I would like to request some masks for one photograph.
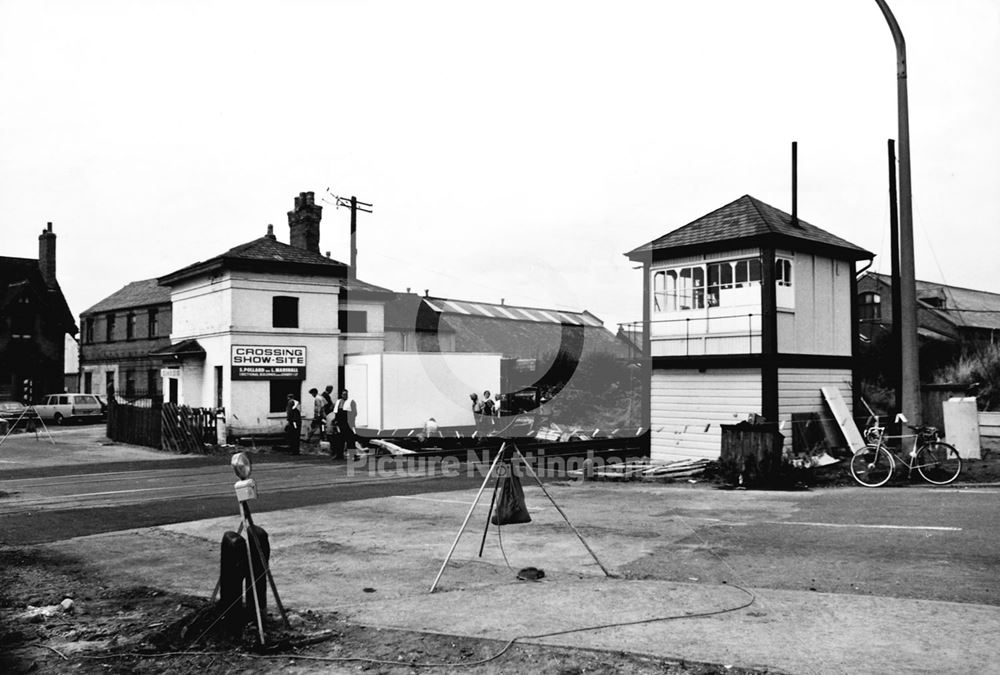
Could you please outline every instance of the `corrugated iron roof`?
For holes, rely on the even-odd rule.
[[[916,280],[916,294],[918,300],[938,299],[944,302],[941,306],[934,305],[933,309],[946,316],[958,327],[1000,330],[1000,294],[996,293],[965,288],[932,282]],[[891,290],[891,276],[870,271],[868,274]]]

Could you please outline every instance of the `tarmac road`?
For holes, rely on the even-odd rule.
[[[262,492],[253,509],[269,532],[282,595],[290,606],[337,612],[358,623],[506,640],[517,635],[542,635],[571,624],[592,625],[723,608],[726,613],[712,618],[636,625],[546,638],[547,642],[725,663],[772,666],[790,672],[995,672],[993,638],[1000,630],[1000,540],[994,535],[1000,489],[976,486],[868,488],[844,487],[797,492],[727,491],[701,484],[587,483],[552,481],[549,491],[616,579],[606,579],[538,487],[526,482],[525,492],[533,523],[504,528],[501,540],[492,527],[484,559],[476,556],[489,496],[485,496],[435,595],[426,593],[482,480],[478,476],[356,475],[324,458],[257,456],[254,475]],[[47,542],[123,578],[152,579],[175,591],[208,594],[217,572],[218,536],[236,523],[231,474],[225,457],[175,457],[128,446],[99,446],[100,431],[59,430],[55,447],[24,438],[0,448],[0,540],[5,543]],[[546,569],[545,583],[524,585],[513,581],[508,563],[515,568],[530,565]],[[754,606],[733,612],[746,598],[734,585],[752,590]]]

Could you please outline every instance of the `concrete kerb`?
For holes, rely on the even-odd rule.
[[[335,611],[353,623],[506,641],[523,636],[529,642],[639,653],[671,659],[775,668],[797,672],[986,672],[994,667],[991,643],[1000,625],[1000,607],[748,587],[756,602],[739,610],[749,597],[731,584],[647,579],[606,579],[542,496],[526,485],[534,523],[503,529],[504,553],[493,528],[483,560],[476,557],[488,503],[480,504],[437,593],[426,592],[476,491],[390,497],[263,513],[256,520],[272,534],[272,568],[283,600],[290,608]],[[218,541],[225,530],[237,527],[236,508],[230,517],[86,537],[56,544],[115,575],[181,592],[209,596],[218,572]],[[655,535],[618,531],[639,515],[620,502],[620,491],[606,484],[579,491],[557,490],[554,494],[612,572],[625,568],[632,561],[690,535],[690,527],[662,518]],[[541,582],[515,582],[514,570],[527,564],[547,570]],[[773,509],[779,504],[761,495],[739,499],[738,508]],[[645,521],[659,517],[657,499],[650,499]],[[595,626],[600,630],[553,633]],[[935,640],[926,641],[926,630],[934,630]],[[963,625],[963,631],[934,628]],[[632,496],[647,489],[632,486]]]

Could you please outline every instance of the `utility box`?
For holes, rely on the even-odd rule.
[[[721,425],[721,449],[720,466],[723,478],[731,484],[749,487],[768,487],[778,483],[782,472],[784,435],[779,432],[777,424],[741,422],[735,425]]]
[[[979,419],[976,401],[976,397],[953,397],[941,403],[945,433],[945,440],[956,448],[961,458],[974,459],[981,459],[981,453]]]

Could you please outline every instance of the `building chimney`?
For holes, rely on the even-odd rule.
[[[505,303],[505,298],[501,298],[500,300],[500,304],[502,307]]]
[[[425,297],[429,297],[429,289],[425,289]]]
[[[793,141],[791,149],[792,151],[792,200],[791,225],[795,227],[801,227],[798,220],[797,211],[797,142]]]
[[[290,231],[290,244],[295,247],[307,250],[319,254],[320,226],[322,207],[315,204],[313,192],[302,192],[294,201],[295,207],[293,211],[288,212],[288,216]]]
[[[48,287],[53,288],[57,286],[56,271],[56,236],[53,230],[51,222],[48,222],[46,227],[39,236],[39,246],[38,263],[42,277]]]
[[[274,233],[274,229],[273,224],[268,224],[266,237],[273,240],[276,240],[276,237]]]

